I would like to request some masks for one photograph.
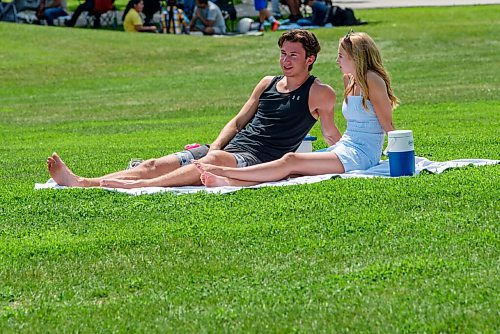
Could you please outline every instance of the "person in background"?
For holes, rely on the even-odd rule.
[[[130,0],[125,9],[123,16],[123,27],[126,32],[149,32],[156,33],[157,31],[156,26],[144,26],[140,14],[142,12],[144,5],[143,0]]]
[[[86,11],[90,13],[92,13],[94,6],[95,5],[94,0],[86,0],[78,6],[73,14],[69,20],[65,22],[65,25],[69,27],[74,27],[78,19],[82,12]],[[94,18],[94,28],[96,28],[100,27],[100,14],[96,13],[93,14]]]
[[[142,13],[144,16],[144,25],[149,26],[154,25],[153,20],[155,12],[156,13],[160,11],[161,9],[161,4],[159,0],[143,0],[144,4],[144,7]]]
[[[285,1],[289,9],[290,13],[290,14],[288,18],[291,23],[295,23],[296,22],[303,17],[300,11],[300,0],[287,0]]]
[[[277,181],[293,175],[297,176],[342,173],[354,170],[365,170],[379,163],[381,157],[385,133],[394,130],[392,119],[392,112],[398,101],[392,90],[389,76],[383,64],[379,50],[371,37],[365,33],[350,32],[344,37],[340,39],[338,50],[337,62],[343,75],[345,89],[342,110],[347,122],[347,129],[341,139],[333,145],[325,152],[301,153],[288,153],[278,160],[273,161],[243,168],[224,167],[207,164],[202,160],[193,162],[201,174],[200,178],[203,184],[208,187],[225,186],[248,186],[270,181]]]
[[[189,27],[190,31],[200,31],[207,35],[221,35],[226,33],[226,25],[222,13],[220,9],[217,5],[210,1],[206,0],[196,0],[196,5]]]
[[[259,31],[264,31],[264,23],[266,19],[271,23],[271,29],[272,31],[276,31],[279,27],[280,23],[278,22],[267,8],[267,0],[254,0],[254,7],[259,13],[259,20],[260,24],[259,27]]]
[[[282,15],[280,7],[280,0],[271,0],[272,12],[273,17],[277,19],[281,19],[283,15]]]
[[[178,8],[182,9],[185,15],[188,19],[187,20],[185,19],[186,22],[189,22],[189,20],[192,16],[196,5],[195,0],[179,0],[177,4]]]
[[[54,25],[54,19],[60,17],[69,15],[66,11],[66,0],[42,0],[39,7],[37,11],[37,17],[40,19],[46,19],[47,25],[52,26]]]
[[[312,8],[312,17],[302,18],[297,21],[298,24],[303,26],[306,25],[324,26],[327,22],[326,17],[328,9],[326,3],[322,0],[307,0],[305,4]]]

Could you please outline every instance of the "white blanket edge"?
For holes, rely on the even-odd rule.
[[[367,170],[356,170],[341,174],[326,174],[311,176],[305,176],[272,182],[268,182],[253,186],[245,187],[237,187],[229,186],[209,188],[202,186],[164,187],[149,187],[132,189],[110,188],[92,187],[133,195],[139,195],[159,193],[170,192],[177,194],[189,194],[204,191],[208,193],[223,194],[232,192],[246,188],[258,188],[270,186],[284,186],[315,183],[326,180],[338,177],[343,178],[362,178],[385,177],[390,177],[388,160],[381,160],[379,164]],[[416,163],[416,169],[415,176],[425,171],[435,174],[439,174],[451,168],[458,168],[466,166],[482,166],[499,164],[500,160],[480,159],[460,159],[441,162],[436,162],[420,157],[415,157]],[[35,190],[44,189],[65,189],[65,186],[60,186],[51,178],[45,183],[35,183]]]

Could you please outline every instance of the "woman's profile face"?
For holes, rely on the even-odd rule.
[[[140,1],[138,4],[134,5],[134,9],[138,12],[140,13],[140,11],[141,13],[144,7],[144,5],[143,1]]]
[[[354,61],[347,53],[343,48],[339,46],[338,55],[336,61],[339,66],[339,67],[344,74],[353,73],[355,73],[355,65]]]

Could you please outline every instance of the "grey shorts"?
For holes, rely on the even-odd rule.
[[[226,152],[230,153],[235,157],[238,168],[250,166],[262,163],[262,161],[252,154],[232,144],[228,144],[223,150]],[[174,154],[177,156],[180,166],[185,166],[191,164],[191,160],[196,159],[202,158],[207,155],[209,149],[209,145],[203,145],[196,148],[183,151]]]
[[[233,154],[236,160],[238,168],[252,166],[252,165],[256,165],[262,163],[262,161],[254,155],[234,145],[230,144],[228,144],[223,150],[226,152]]]
[[[201,146],[191,149],[185,150],[174,154],[177,156],[179,163],[181,167],[184,166],[191,164],[191,160],[195,159],[199,159],[202,158],[207,155],[209,149],[209,145],[201,145]]]

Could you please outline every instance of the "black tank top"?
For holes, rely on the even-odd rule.
[[[309,100],[309,91],[315,79],[315,76],[310,76],[300,87],[293,91],[288,93],[282,93],[278,92],[276,85],[284,76],[279,76],[273,78],[270,84],[260,96],[257,111],[250,123],[233,138],[230,143],[254,155],[263,162],[267,162],[281,158],[285,153],[293,152],[300,146],[301,142],[315,123],[316,119],[311,115],[308,104]]]

